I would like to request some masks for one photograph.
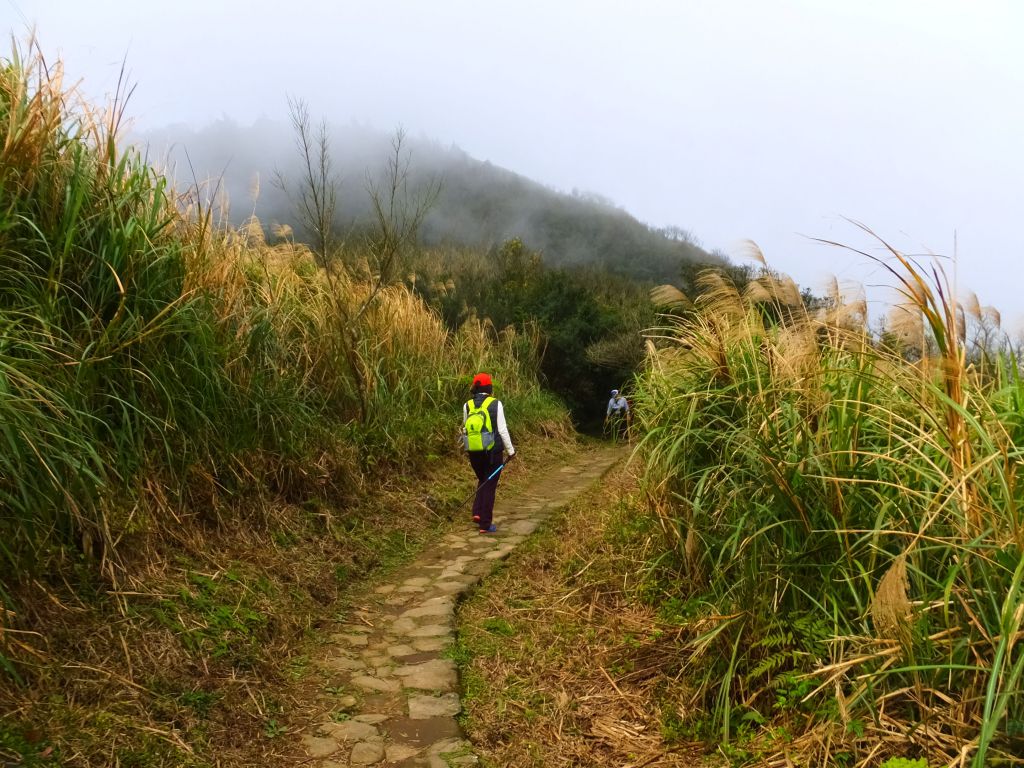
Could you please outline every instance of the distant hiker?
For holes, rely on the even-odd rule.
[[[619,390],[613,389],[607,406],[605,423],[614,441],[628,436],[628,428],[631,416],[629,403],[624,396],[620,395]]]
[[[471,388],[472,397],[463,407],[463,441],[471,465],[478,480],[477,492],[474,500],[472,512],[473,520],[478,523],[480,533],[493,533],[498,529],[492,522],[496,488],[503,463],[503,451],[507,452],[509,461],[516,453],[507,427],[502,402],[493,397],[492,377],[485,373],[479,373],[474,377]]]

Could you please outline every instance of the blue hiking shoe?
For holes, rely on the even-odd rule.
[[[489,533],[494,533],[497,531],[497,527],[495,524],[491,524],[488,528],[482,528],[478,531],[482,534]]]

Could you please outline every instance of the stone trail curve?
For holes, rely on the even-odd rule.
[[[455,640],[457,600],[505,558],[554,511],[588,488],[624,453],[621,448],[604,448],[577,454],[569,465],[545,471],[518,494],[506,498],[499,489],[495,510],[496,534],[480,535],[466,513],[438,542],[424,550],[415,562],[395,571],[385,582],[362,597],[330,638],[318,661],[331,682],[322,695],[319,717],[300,736],[307,758],[302,764],[325,768],[376,766],[383,768],[448,768],[479,763],[455,718],[460,711],[456,665],[443,653]]]

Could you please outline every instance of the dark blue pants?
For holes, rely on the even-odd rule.
[[[488,529],[492,523],[496,489],[501,473],[487,481],[487,479],[502,463],[502,451],[495,449],[490,451],[468,452],[469,460],[478,480],[478,488],[474,501],[472,511],[474,518],[479,517],[479,529]]]

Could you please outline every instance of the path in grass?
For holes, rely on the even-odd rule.
[[[301,737],[310,765],[326,768],[373,765],[400,768],[442,768],[478,763],[455,718],[460,710],[456,666],[444,653],[454,641],[456,604],[460,596],[480,581],[503,558],[516,548],[548,515],[591,485],[623,454],[622,449],[604,448],[579,454],[566,466],[547,469],[518,495],[504,499],[500,487],[495,512],[497,534],[479,535],[466,510],[463,520],[411,564],[391,574],[386,582],[356,601],[354,608],[331,636],[320,661],[331,681],[323,691],[317,719]]]

